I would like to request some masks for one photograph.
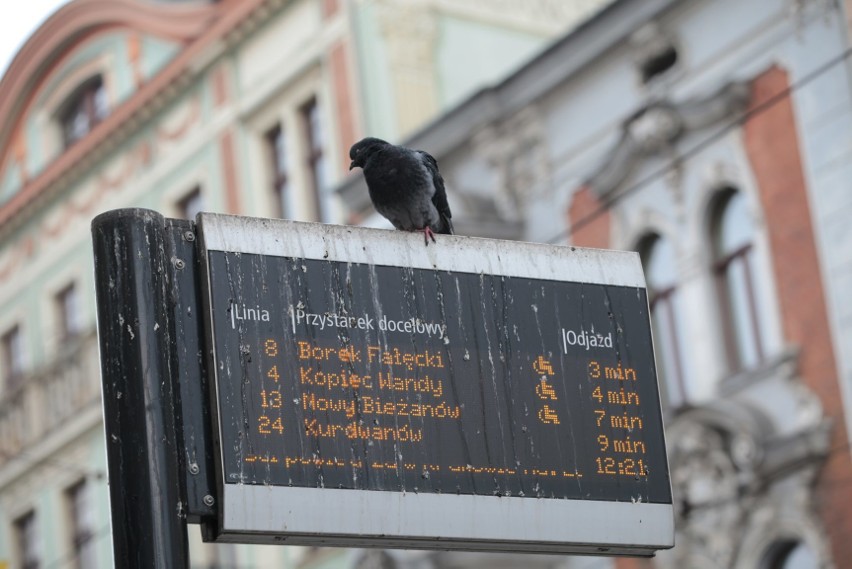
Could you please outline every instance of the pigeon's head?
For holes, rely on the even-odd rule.
[[[350,149],[349,154],[351,161],[349,170],[355,167],[359,167],[363,168],[369,158],[376,152],[389,145],[387,142],[376,138],[368,137],[354,144]]]

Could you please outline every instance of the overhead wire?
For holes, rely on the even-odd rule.
[[[566,183],[574,181],[588,173],[588,167],[584,164],[574,164],[566,169],[565,163],[576,157],[578,153],[576,147],[562,151],[562,155],[556,155],[549,160],[549,167],[563,170],[557,178],[550,180],[550,186],[555,189]],[[750,49],[739,56],[742,61],[753,61],[790,38],[790,33],[779,32],[767,39],[752,42],[753,38],[741,42],[738,50],[746,43],[752,43]],[[585,152],[593,153],[595,145],[612,133],[613,128],[612,123],[604,124],[578,144],[580,156]],[[689,81],[691,77],[702,74],[715,65],[715,61],[711,59],[700,66],[687,70],[686,75],[678,73],[677,82]],[[822,15],[815,13],[799,15],[799,25],[806,26],[823,19]],[[783,23],[790,17],[784,13],[766,23],[773,26]],[[730,51],[731,47],[726,47],[715,53],[716,58],[724,58]]]
[[[546,242],[555,243],[571,236],[603,215],[619,202],[665,176],[676,166],[694,157],[737,127],[772,108],[800,89],[806,86],[849,58],[852,52],[850,48],[831,58],[787,87],[729,120],[713,133],[634,184],[606,198],[591,212]],[[90,476],[100,479],[104,477],[104,473],[100,471],[89,471],[67,462],[48,457],[40,457],[39,461],[75,471],[85,476]],[[76,551],[72,551],[49,564],[45,565],[46,569],[57,569],[75,561],[79,555]],[[107,524],[91,534],[91,540],[98,540],[111,533],[111,524]],[[849,452],[850,442],[829,450],[825,456],[826,460],[833,454],[842,450]],[[29,454],[25,451],[20,451],[13,454],[0,449],[0,454],[8,458],[13,458],[20,454]],[[609,558],[601,560],[600,567],[609,566],[613,562]],[[832,484],[851,484],[852,480],[835,480]],[[732,500],[725,500],[711,505],[716,506]]]
[[[831,58],[796,81],[759,103],[730,119],[714,132],[645,177],[634,184],[603,199],[592,212],[544,242],[553,244],[570,237],[603,215],[619,202],[667,175],[677,166],[694,157],[737,127],[772,108],[798,90],[806,86],[849,58],[852,53],[852,48],[848,48],[838,55]]]

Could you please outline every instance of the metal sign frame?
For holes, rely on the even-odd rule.
[[[325,488],[310,488],[226,483],[221,468],[221,442],[217,442],[218,520],[207,537],[216,541],[453,549],[521,552],[651,556],[657,550],[673,547],[674,520],[672,504],[440,494]],[[446,236],[441,236],[437,244],[425,248],[420,234],[202,213],[198,219],[205,313],[208,323],[212,320],[211,287],[206,266],[209,252],[218,251],[435,270],[646,288],[639,257],[633,253]],[[207,366],[212,371],[213,427],[218,440],[219,412],[215,396],[220,378],[216,365]]]

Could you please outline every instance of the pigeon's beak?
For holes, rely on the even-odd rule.
[[[356,164],[354,160],[353,159],[350,163],[349,170],[351,171],[355,166],[356,168]]]

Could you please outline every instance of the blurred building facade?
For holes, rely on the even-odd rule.
[[[112,566],[101,410],[89,222],[99,212],[120,207],[147,207],[172,217],[192,218],[200,210],[333,222],[349,219],[332,189],[347,173],[349,144],[366,133],[396,139],[410,134],[428,120],[518,65],[604,2],[411,0],[221,0],[217,1],[73,0],[46,21],[25,43],[0,82],[0,564],[29,569],[71,567],[94,569]],[[368,565],[394,562],[393,554],[203,545],[191,527],[193,567],[247,568]],[[407,563],[435,563],[441,556],[422,558],[413,553]]]
[[[852,72],[847,14],[841,4],[811,0],[622,0],[614,3],[507,79],[467,100],[404,142],[436,156],[448,185],[456,228],[460,234],[633,250],[643,257],[649,287],[677,518],[676,547],[651,561],[618,560],[617,567],[698,568],[785,568],[848,567],[852,558],[852,465],[848,440],[852,415],[852,247]],[[351,178],[338,189],[346,204],[371,224],[381,225],[367,202],[363,179]]]

